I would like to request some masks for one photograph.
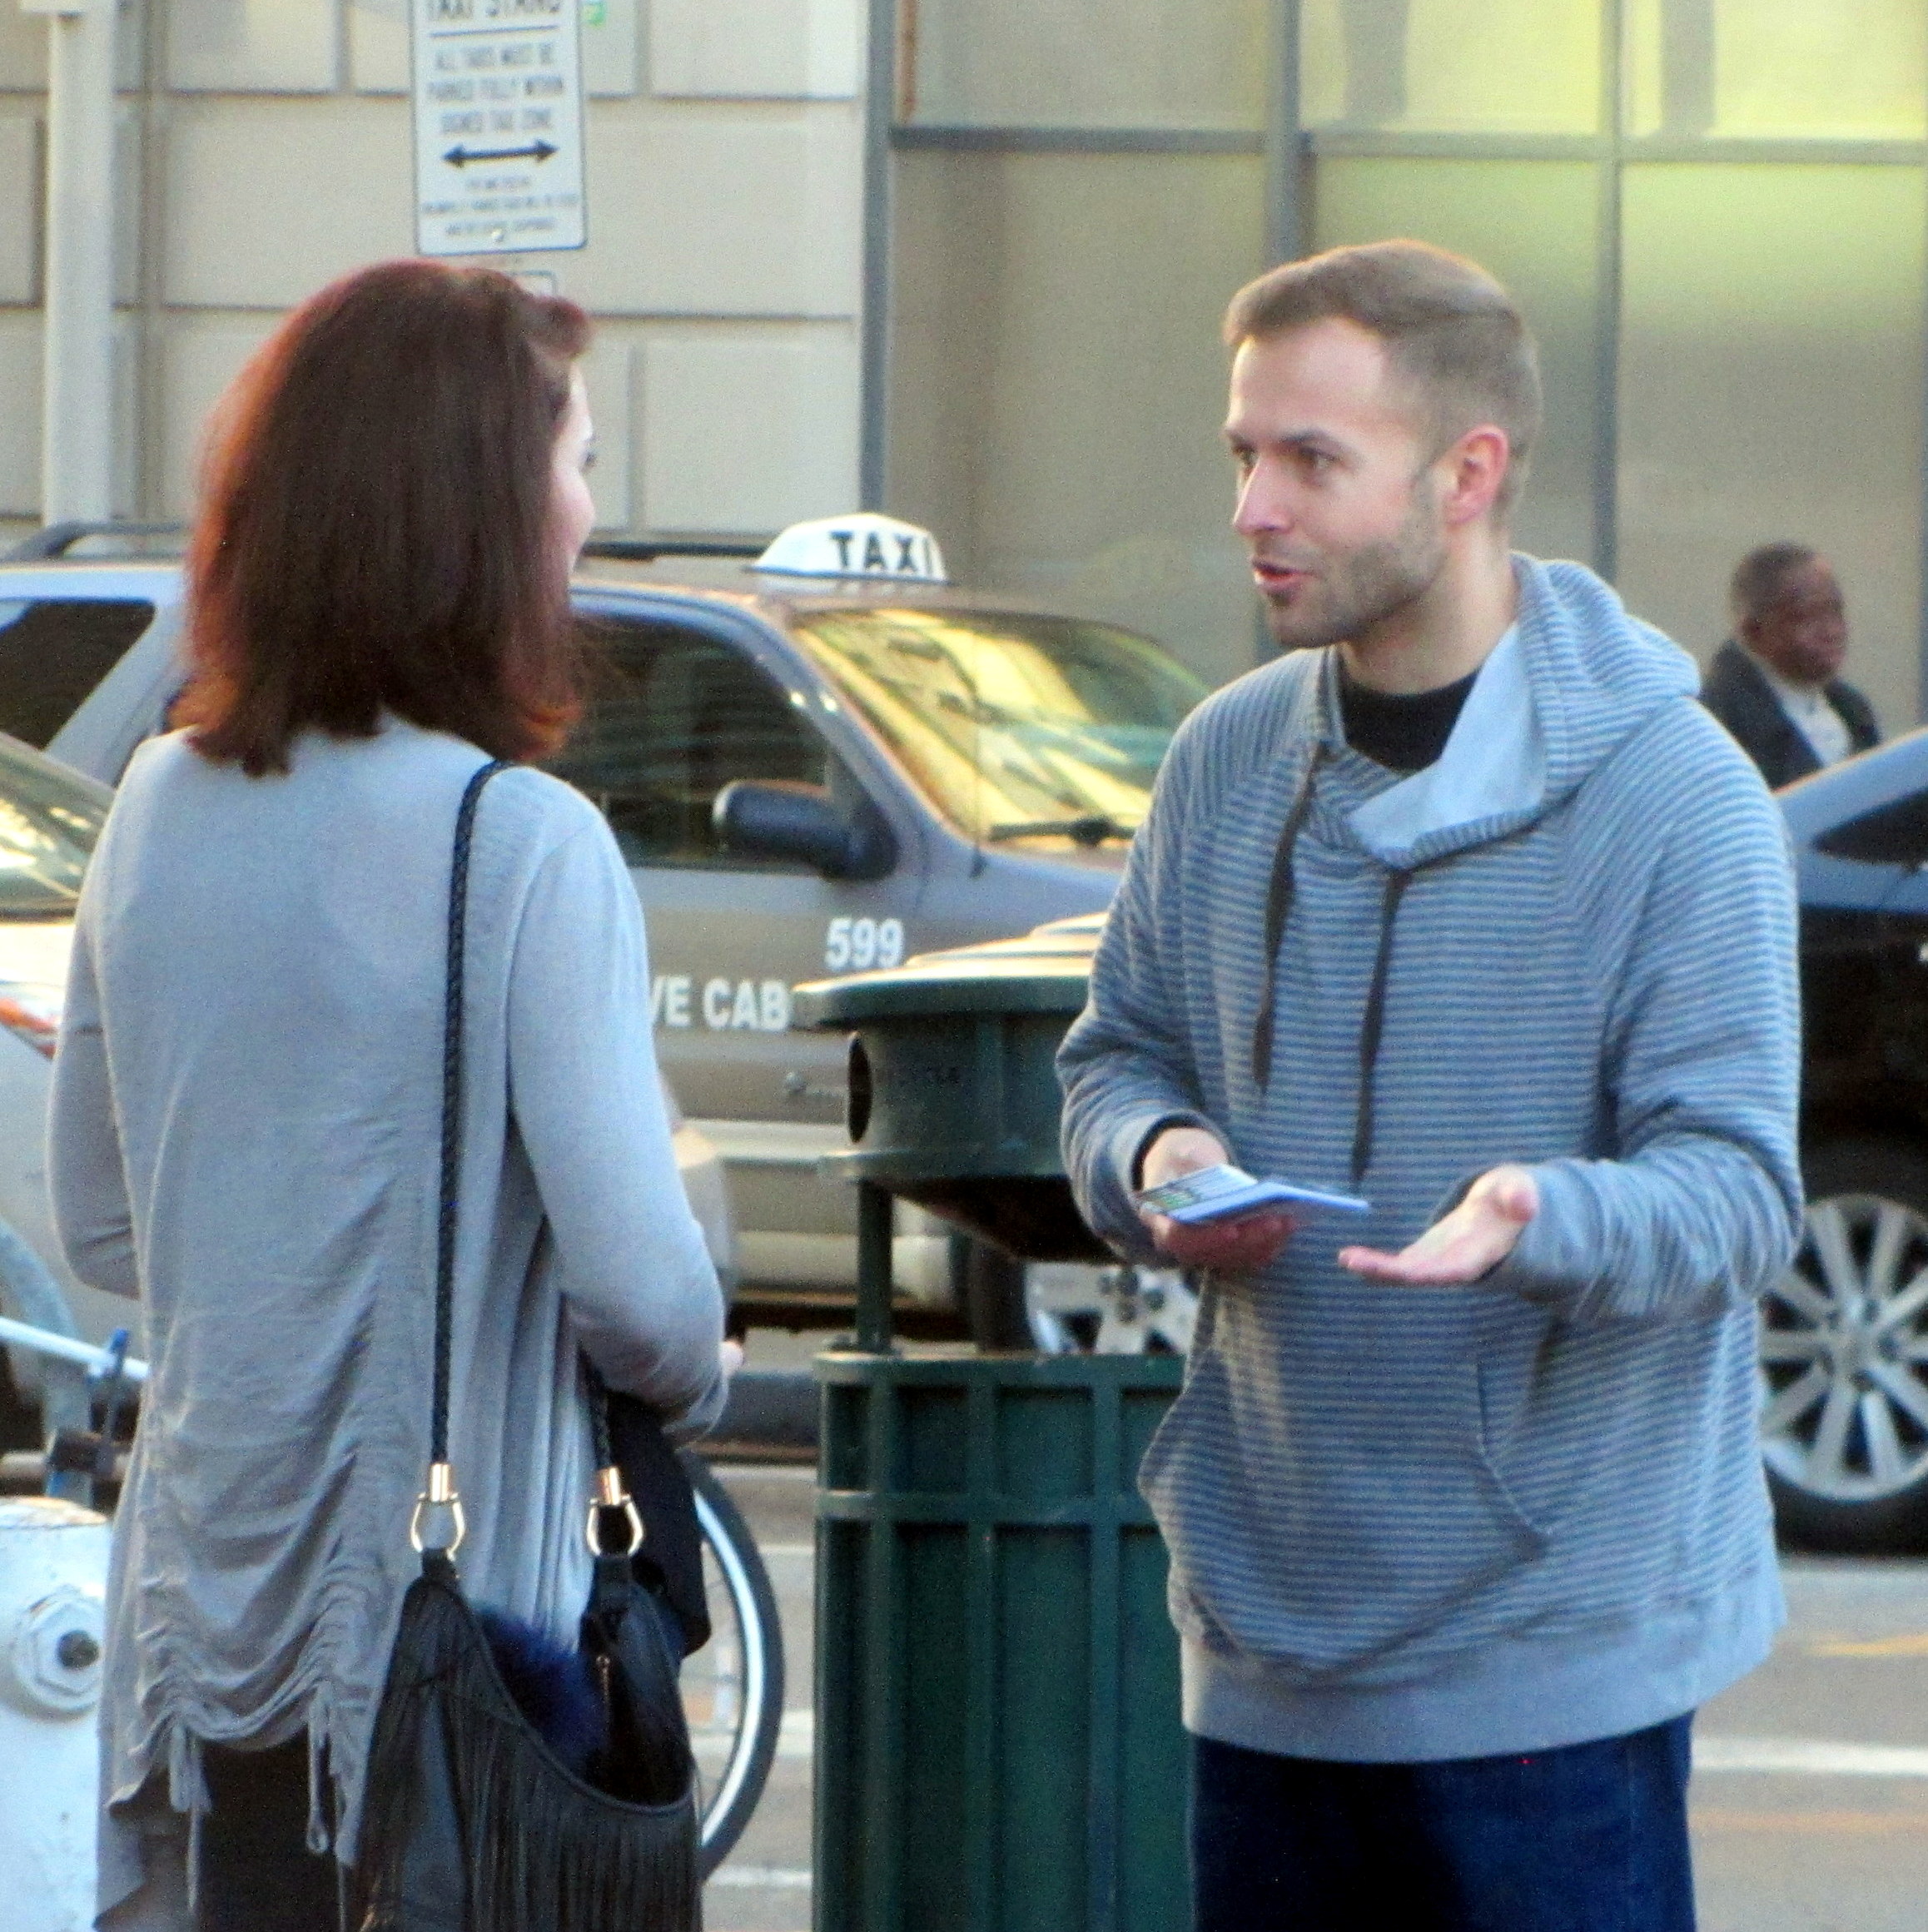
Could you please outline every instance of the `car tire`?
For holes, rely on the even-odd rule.
[[[1839,1137],[1809,1148],[1805,1162],[1808,1206],[1803,1243],[1792,1268],[1762,1297],[1762,1451],[1780,1528],[1788,1540],[1819,1551],[1856,1554],[1887,1553],[1928,1547],[1928,1151],[1900,1140]]]

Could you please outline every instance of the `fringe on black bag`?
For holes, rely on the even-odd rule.
[[[372,1746],[358,1873],[369,1875],[360,1921],[363,1932],[641,1932],[701,1925],[697,1836],[688,1793],[658,1805],[624,1801],[570,1774],[528,1721],[505,1684],[480,1619],[461,1596],[450,1565],[428,1566],[408,1593]]]
[[[580,1629],[582,1653],[602,1708],[602,1740],[574,1770],[513,1689],[484,1614],[464,1599],[454,1559],[464,1532],[461,1507],[448,1455],[448,1406],[460,1110],[464,916],[470,837],[480,790],[501,765],[489,764],[469,782],[458,816],[451,884],[430,1468],[410,1531],[423,1568],[407,1592],[372,1740],[354,1883],[359,1932],[700,1932],[701,1902],[696,1776],[676,1677],[683,1647],[673,1610],[635,1572],[644,1529],[609,1449],[604,1392],[585,1363],[599,1468],[588,1519],[595,1575]],[[606,1549],[603,1537],[613,1518],[627,1525],[628,1547]]]

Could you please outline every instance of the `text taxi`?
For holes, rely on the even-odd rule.
[[[597,647],[589,712],[554,768],[595,800],[616,832],[646,910],[652,953],[651,1010],[664,1068],[687,1113],[723,1155],[738,1227],[739,1304],[780,1320],[836,1320],[854,1282],[854,1205],[849,1189],[817,1175],[819,1157],[844,1145],[842,1043],[789,1028],[789,989],[798,982],[1003,935],[1106,906],[1170,735],[1205,687],[1155,643],[1120,628],[950,586],[932,533],[872,514],[793,526],[754,558],[619,542],[594,546],[572,594]],[[0,565],[0,726],[111,783],[179,686],[178,564],[170,559],[89,560],[68,554]],[[919,1300],[958,1313],[974,1300],[981,1335],[1016,1340],[1023,1291],[1015,1272],[912,1211],[901,1223],[898,1280]]]

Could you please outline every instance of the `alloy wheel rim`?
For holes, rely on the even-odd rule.
[[[1198,1312],[1196,1293],[1178,1269],[1139,1268],[1127,1264],[1103,1269],[1080,1264],[1030,1264],[1026,1271],[1025,1297],[1026,1320],[1036,1347],[1048,1353],[1188,1353]]]
[[[1807,1494],[1832,1502],[1870,1502],[1901,1493],[1928,1475],[1928,1219],[1895,1200],[1873,1194],[1845,1194],[1810,1203],[1802,1244],[1792,1266],[1763,1299],[1760,1356],[1764,1388],[1762,1427],[1764,1458],[1776,1477]]]

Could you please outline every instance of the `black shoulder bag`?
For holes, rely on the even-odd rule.
[[[678,1567],[678,1552],[665,1551],[666,1567],[643,1560],[645,1528],[611,1448],[604,1391],[588,1368],[599,1470],[586,1512],[595,1572],[577,1651],[543,1654],[545,1639],[470,1605],[463,1597],[454,1560],[465,1527],[448,1447],[453,1280],[460,1144],[464,948],[469,851],[476,805],[499,762],[479,770],[465,790],[456,823],[449,917],[441,1163],[430,1464],[409,1530],[423,1565],[408,1591],[374,1731],[354,1888],[359,1932],[698,1932],[701,1922],[698,1805],[693,1763],[678,1686],[678,1661],[688,1641],[664,1592],[661,1569]],[[624,1398],[619,1414],[629,1446],[652,1458],[646,1478],[682,1484],[684,1502],[658,1493],[650,1512],[679,1522],[687,1505],[687,1482],[650,1412]],[[605,1536],[619,1522],[628,1537],[611,1549]]]

